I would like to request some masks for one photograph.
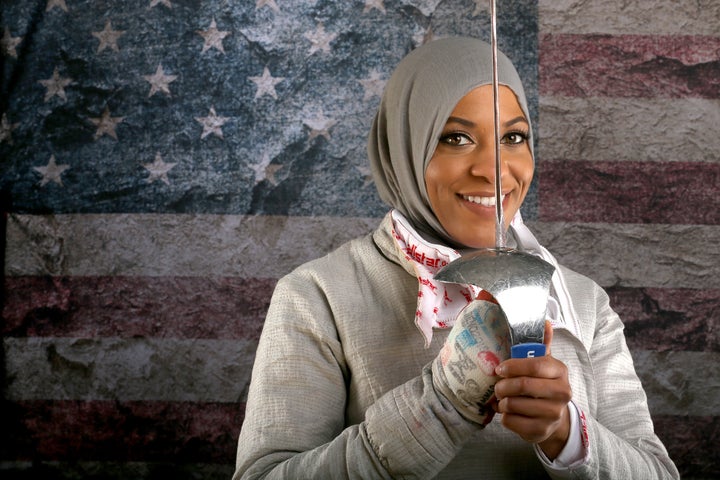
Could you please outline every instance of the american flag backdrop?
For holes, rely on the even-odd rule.
[[[365,153],[365,139],[385,81],[398,61],[414,47],[438,37],[460,34],[489,39],[489,0],[1,0],[0,9],[0,188],[3,203],[2,380],[0,475],[4,478],[173,478],[230,478],[256,343],[276,280],[299,264],[375,227],[386,210],[375,193]],[[720,199],[720,0],[499,0],[499,41],[525,81],[537,137],[537,174],[523,212],[534,231],[560,261],[603,284],[626,324],[627,339],[648,396],[657,431],[686,479],[720,477]]]

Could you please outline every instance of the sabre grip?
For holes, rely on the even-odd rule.
[[[524,343],[520,344],[514,345],[511,348],[511,358],[529,358],[540,357],[545,356],[546,352],[546,346],[541,343]]]

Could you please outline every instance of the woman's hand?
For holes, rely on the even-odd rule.
[[[553,332],[550,323],[546,321],[545,330],[545,343],[547,347],[547,354],[543,357],[505,360],[496,369],[496,374],[502,377],[495,386],[496,403],[494,407],[497,412],[502,414],[501,424],[528,442],[538,444],[548,458],[552,460],[561,452],[567,441],[569,435],[570,419],[568,404],[572,397],[566,364],[551,356],[550,348]]]

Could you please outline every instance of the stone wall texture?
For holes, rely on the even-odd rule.
[[[420,44],[453,34],[489,38],[489,0],[2,0],[0,7],[0,229],[2,268],[0,477],[10,479],[226,479],[231,476],[254,354],[271,294],[277,279],[298,265],[374,228],[387,209],[377,197],[366,157],[366,136],[389,73],[403,56]],[[523,76],[536,136],[536,176],[522,212],[540,239],[563,263],[604,285],[626,325],[627,338],[646,391],[657,431],[686,479],[720,478],[720,1],[499,0],[499,43]]]

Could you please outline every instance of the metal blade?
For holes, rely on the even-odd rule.
[[[497,37],[497,15],[496,0],[491,0],[491,34],[492,68],[493,108],[494,130],[495,175],[495,200],[496,206],[495,243],[496,248],[504,248],[506,245],[506,236],[504,220],[504,214],[502,202],[502,183],[501,174],[499,108],[499,87],[497,57],[498,56]]]

